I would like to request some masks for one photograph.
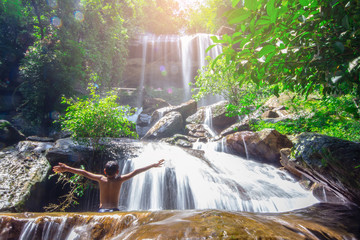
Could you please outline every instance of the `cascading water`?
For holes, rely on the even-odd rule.
[[[164,167],[150,170],[143,174],[137,176],[124,184],[121,194],[120,205],[121,209],[128,210],[191,209],[218,209],[257,212],[281,212],[308,206],[318,202],[311,193],[303,189],[290,175],[271,166],[255,162],[222,152],[216,152],[217,142],[204,145],[205,154],[203,159],[195,157],[180,148],[162,143],[144,143],[142,150],[137,157],[125,163],[123,174],[129,171],[149,164],[163,158],[166,160]]]
[[[204,126],[206,130],[210,133],[212,137],[215,137],[217,135],[215,131],[213,130],[212,119],[212,111],[210,106],[207,106],[205,109],[205,118],[203,126]]]
[[[158,36],[154,35],[146,35],[140,36],[140,42],[142,46],[140,79],[139,86],[134,86],[141,90],[146,86],[150,86],[154,88],[160,88],[169,92],[171,92],[173,87],[184,88],[184,101],[190,100],[191,94],[191,90],[189,85],[194,79],[197,74],[197,71],[206,65],[205,57],[208,56],[214,58],[220,54],[222,50],[220,45],[214,47],[207,52],[206,49],[212,44],[211,35],[207,34],[197,34],[195,35],[186,35],[182,36],[174,35],[162,35]]]

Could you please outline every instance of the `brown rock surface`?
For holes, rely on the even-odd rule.
[[[43,235],[48,234],[49,239],[65,239],[70,235],[76,239],[157,239],[161,240],[176,239],[357,239],[359,221],[358,210],[353,211],[344,207],[329,207],[317,206],[308,209],[287,213],[261,214],[242,212],[231,212],[216,210],[157,211],[153,212],[133,212],[101,213],[41,213],[1,214],[0,219],[0,239],[19,239],[20,235],[26,239],[42,239]],[[34,222],[28,226],[27,232],[24,232],[24,226],[32,221]]]
[[[226,137],[226,143],[229,148],[237,154],[243,157],[247,157],[247,152],[249,158],[273,164],[279,166],[280,154],[280,150],[283,148],[292,147],[292,143],[286,136],[282,135],[274,129],[264,129],[264,130],[257,132],[246,131],[238,132],[231,134]]]

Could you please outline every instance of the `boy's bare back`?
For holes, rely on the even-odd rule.
[[[123,182],[121,177],[120,176],[114,177],[116,178],[111,178],[104,176],[100,179],[99,183],[100,193],[100,203],[99,207],[102,208],[110,209],[114,208],[118,208],[118,205],[120,196],[120,192],[121,186]]]
[[[53,167],[54,172],[70,172],[76,174],[81,175],[87,178],[98,182],[100,190],[100,201],[99,208],[106,209],[114,209],[118,208],[118,205],[120,197],[120,191],[122,183],[130,179],[138,174],[148,170],[155,167],[161,167],[164,162],[164,158],[156,163],[147,166],[142,168],[137,169],[129,173],[120,176],[118,169],[114,175],[107,175],[105,168],[104,171],[105,175],[97,174],[92,173],[82,169],[74,168],[62,163],[60,163],[56,166]]]

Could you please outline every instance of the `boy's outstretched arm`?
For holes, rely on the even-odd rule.
[[[103,176],[99,174],[95,174],[82,169],[76,168],[71,167],[63,163],[59,163],[58,165],[53,167],[53,171],[57,173],[68,172],[84,176],[85,177],[92,180],[97,181],[99,182],[100,180]]]
[[[152,164],[142,168],[137,169],[127,174],[121,176],[121,179],[125,181],[137,175],[138,174],[148,170],[155,167],[161,167],[163,164],[165,160],[163,159],[160,160],[156,163]]]

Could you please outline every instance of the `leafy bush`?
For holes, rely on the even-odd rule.
[[[89,84],[90,95],[85,99],[77,98],[75,99],[63,97],[62,103],[69,105],[66,110],[66,114],[60,118],[61,125],[63,130],[71,132],[75,141],[92,146],[95,150],[100,148],[100,140],[109,137],[130,137],[137,138],[138,136],[135,131],[135,123],[130,121],[126,117],[126,115],[130,114],[130,106],[120,106],[116,103],[117,97],[116,95],[109,93],[107,97],[102,98],[96,92],[96,88],[93,84]]]
[[[214,60],[209,57],[207,57],[209,64],[198,71],[198,76],[195,77],[196,82],[192,85],[196,86],[193,90],[194,93],[193,98],[197,101],[209,94],[220,95],[229,101],[228,111],[230,115],[248,115],[252,112],[260,107],[274,92],[273,86],[269,87],[266,83],[262,82],[256,84],[249,82],[245,82],[239,77],[235,77],[235,74],[238,70],[235,62],[227,63],[225,57],[219,58]]]
[[[353,104],[353,100],[351,94],[339,97],[333,97],[329,96],[318,99],[314,98],[310,99],[293,98],[292,102],[288,103],[288,108],[292,110],[298,117],[295,119],[290,119],[274,123],[262,121],[257,122],[254,126],[255,130],[260,130],[266,128],[273,128],[283,134],[293,135],[305,132],[314,132],[340,138],[345,140],[356,141],[360,141],[360,137],[358,133],[360,132],[360,122],[353,116],[358,113],[350,111],[349,110]]]

